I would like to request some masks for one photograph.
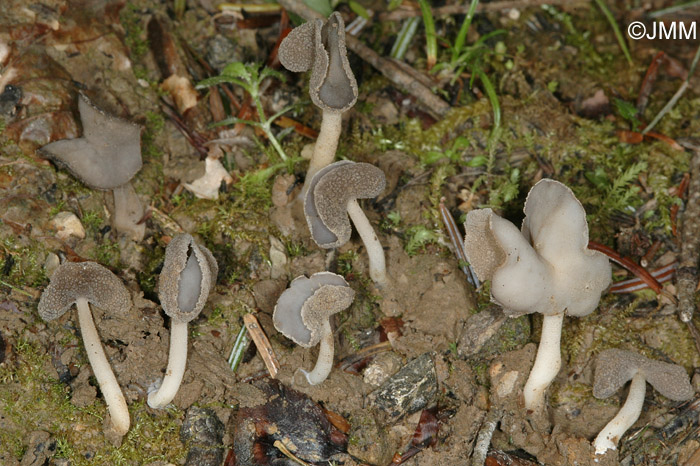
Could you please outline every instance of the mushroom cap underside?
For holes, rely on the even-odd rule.
[[[47,144],[40,149],[41,153],[69,171],[89,187],[102,190],[113,189],[129,182],[142,166],[140,139],[141,127],[126,120],[107,114],[92,104],[84,94],[80,94],[78,106],[83,130],[82,138],[64,139]]]
[[[594,377],[593,394],[596,398],[603,399],[611,396],[639,372],[643,374],[646,380],[662,395],[674,401],[684,401],[694,397],[694,392],[687,373],[682,366],[649,359],[635,352],[617,349],[609,349],[601,352],[597,357]]]
[[[282,293],[275,307],[273,315],[273,322],[276,329],[299,345],[305,347],[312,347],[319,343],[323,336],[322,329],[332,314],[342,311],[350,306],[354,298],[354,291],[341,276],[328,272],[319,272],[310,277],[300,276],[293,280],[289,288]]]
[[[66,312],[79,298],[83,298],[92,304],[108,312],[126,312],[131,306],[131,300],[129,292],[119,278],[106,268],[94,262],[66,262],[56,270],[50,280],[49,284],[42,294],[38,306],[39,315],[46,321],[54,320]]]
[[[304,201],[304,210],[308,225],[314,240],[320,247],[329,249],[343,245],[350,239],[352,229],[347,212],[347,205],[349,201],[362,198],[373,198],[380,194],[385,188],[385,175],[380,169],[370,164],[347,161],[339,161],[325,167],[315,174],[311,182]]]
[[[214,286],[218,272],[218,265],[212,254],[205,246],[197,244],[192,236],[188,234],[181,234],[176,236],[171,240],[166,249],[164,263],[158,282],[158,293],[164,312],[175,321],[182,323],[186,323],[194,319],[202,310],[207,300],[209,293]]]

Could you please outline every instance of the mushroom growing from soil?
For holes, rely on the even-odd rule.
[[[387,282],[384,252],[375,232],[357,201],[358,198],[373,198],[381,193],[385,186],[385,175],[380,169],[370,164],[347,161],[339,161],[325,167],[315,174],[304,200],[304,211],[313,240],[321,247],[327,249],[339,247],[346,243],[351,237],[352,228],[350,223],[351,219],[367,250],[369,261],[369,274],[375,284],[380,288],[384,288]]]
[[[312,372],[301,370],[310,385],[318,385],[328,377],[332,367],[334,351],[334,339],[330,324],[330,319],[332,315],[348,308],[352,303],[355,294],[342,276],[329,272],[319,272],[308,278],[304,276],[297,277],[291,282],[290,287],[281,294],[274,309],[273,320],[275,328],[281,333],[299,345],[308,348],[312,347],[320,343],[318,359]]]
[[[186,367],[188,337],[187,333],[188,323],[199,315],[207,300],[209,293],[214,286],[219,267],[210,251],[205,247],[195,243],[191,235],[181,234],[174,237],[166,247],[164,263],[158,282],[158,293],[164,312],[171,318],[170,345],[168,364],[164,378],[158,389],[150,392],[147,401],[150,408],[162,408],[172,401],[179,389]]]
[[[593,389],[593,395],[600,400],[610,397],[627,382],[631,380],[628,396],[623,406],[614,418],[606,425],[593,442],[597,454],[603,454],[609,449],[615,450],[622,435],[634,424],[641,414],[646,390],[646,382],[650,383],[662,395],[674,401],[686,401],[694,396],[694,391],[690,383],[688,375],[682,367],[678,365],[651,360],[635,352],[616,349],[610,349],[601,352],[597,357]]]
[[[104,267],[94,262],[83,262],[81,263],[63,263],[53,274],[47,287],[42,294],[38,306],[39,315],[46,321],[54,320],[64,314],[74,303],[77,307],[79,325],[85,348],[91,367],[104,398],[111,418],[112,428],[117,435],[122,436],[128,431],[130,424],[128,408],[121,390],[104,352],[91,313],[90,304],[110,313],[125,312],[132,306],[128,290],[114,274]]]
[[[112,224],[116,231],[127,233],[136,241],[142,240],[145,232],[145,225],[137,223],[143,216],[143,209],[130,181],[142,166],[140,139],[141,127],[128,121],[107,114],[93,105],[84,94],[80,94],[78,105],[83,131],[82,137],[73,139],[64,139],[47,144],[40,149],[41,153],[69,171],[77,178],[92,189],[113,191],[114,207],[112,214]]]
[[[357,99],[358,89],[356,81],[348,62],[345,40],[345,26],[341,15],[336,11],[325,22],[320,19],[312,20],[293,29],[281,43],[279,48],[278,57],[283,66],[293,72],[304,72],[311,69],[309,92],[313,103],[322,110],[322,119],[320,132],[316,142],[302,193],[302,200],[309,187],[309,183],[318,171],[332,162],[336,152],[341,130],[341,114],[353,107]]]
[[[588,250],[588,227],[583,207],[569,188],[555,180],[543,179],[532,188],[525,202],[522,233],[515,225],[493,213],[492,209],[482,209],[469,212],[465,224],[465,251],[480,281],[491,280],[492,301],[502,306],[507,316],[514,317],[535,312],[543,314],[542,334],[535,362],[523,392],[526,409],[538,412],[544,405],[544,393],[559,371],[561,365],[560,342],[564,315],[582,317],[594,311],[603,292],[611,283],[611,268],[607,257],[600,252]]]

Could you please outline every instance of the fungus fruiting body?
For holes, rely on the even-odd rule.
[[[623,406],[614,418],[606,425],[593,442],[597,454],[603,454],[610,449],[614,450],[623,434],[634,424],[641,414],[646,391],[646,382],[650,383],[661,394],[674,401],[684,401],[693,397],[694,392],[687,374],[682,367],[674,364],[651,360],[637,353],[618,349],[609,349],[600,353],[597,358],[594,378],[593,395],[600,399],[608,398],[623,386],[627,381],[631,380],[628,396]]]
[[[564,314],[580,317],[591,313],[597,306],[602,292],[610,285],[611,269],[607,258],[601,253],[587,249],[588,239],[588,228],[583,207],[568,187],[556,181],[544,179],[537,183],[529,192],[524,209],[525,216],[521,232],[510,222],[493,213],[491,209],[476,210],[469,213],[465,223],[465,248],[471,264],[480,280],[491,280],[492,300],[503,307],[506,314],[512,317],[535,312],[544,314],[542,334],[535,362],[523,392],[525,407],[532,412],[544,407],[544,392],[561,368],[560,343]]]
[[[159,279],[159,295],[164,312],[171,318],[170,345],[168,364],[165,375],[158,389],[149,393],[148,405],[153,408],[162,408],[172,401],[177,393],[184,375],[188,351],[187,347],[188,341],[187,333],[188,323],[200,314],[215,283],[218,267],[214,258],[206,247],[196,244],[189,234],[180,234],[172,239],[166,249],[164,264]]]
[[[130,181],[141,168],[142,162],[140,144],[140,126],[105,113],[93,105],[84,94],[80,94],[78,105],[83,131],[81,138],[59,140],[43,146],[39,151],[58,164],[67,168],[74,176],[93,189],[112,191],[114,202],[112,224],[117,231],[126,232],[135,240],[143,239],[146,226],[138,221],[143,217],[143,209]]]
[[[84,262],[82,263],[64,263],[54,273],[47,288],[43,292],[38,305],[38,311],[43,320],[50,321],[62,316],[75,302],[78,312],[79,324],[88,359],[108,408],[114,432],[121,436],[125,435],[130,425],[129,413],[124,397],[102,347],[99,336],[93,320],[89,303],[109,312],[126,312],[132,304],[129,293],[120,280],[106,268],[94,262]]]
[[[320,343],[318,358],[313,370],[309,372],[301,370],[311,385],[318,385],[327,378],[332,368],[334,349],[334,339],[330,324],[330,316],[347,308],[351,305],[354,298],[354,292],[341,276],[328,272],[319,272],[310,277],[300,276],[293,280],[289,288],[282,293],[274,309],[273,320],[276,329],[288,338],[301,346],[309,348]]]
[[[304,210],[308,225],[314,240],[320,247],[329,249],[339,247],[346,243],[350,238],[352,230],[350,222],[351,219],[367,250],[369,261],[369,273],[374,283],[381,288],[387,284],[384,251],[373,228],[357,202],[358,198],[374,198],[383,191],[385,186],[385,175],[380,169],[370,164],[347,161],[339,161],[324,167],[312,179],[304,201]]]
[[[278,55],[283,66],[292,72],[304,72],[311,69],[309,92],[313,103],[322,110],[322,122],[308,171],[305,184],[301,194],[302,198],[309,188],[309,183],[318,171],[332,162],[336,152],[341,130],[341,115],[355,104],[358,94],[357,83],[348,62],[345,40],[345,29],[342,16],[335,11],[325,22],[319,19],[310,21],[299,26],[290,32],[280,45]]]

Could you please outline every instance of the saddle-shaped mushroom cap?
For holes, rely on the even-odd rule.
[[[553,316],[565,311],[567,315],[580,317],[591,313],[597,306],[602,292],[609,286],[611,279],[611,268],[608,260],[602,253],[588,249],[588,228],[583,207],[570,189],[557,181],[544,179],[537,183],[529,192],[524,208],[525,216],[521,232],[511,223],[495,214],[489,208],[470,212],[465,223],[465,248],[471,264],[481,281],[492,279],[492,296],[495,302],[503,306],[507,315],[514,316],[535,312]]]
[[[649,359],[635,352],[617,349],[608,349],[600,353],[597,358],[594,378],[593,395],[597,398],[602,399],[610,397],[629,381],[638,373],[642,374],[647,382],[653,386],[660,394],[674,401],[684,401],[694,397],[694,390],[690,384],[688,375],[681,366]]]
[[[323,336],[322,330],[329,320],[330,316],[347,308],[351,305],[354,298],[354,291],[341,276],[328,272],[319,272],[310,277],[300,276],[292,281],[289,288],[282,293],[275,307],[273,315],[273,322],[276,329],[299,345],[305,347],[312,347],[318,344]]]
[[[128,291],[119,278],[106,268],[94,262],[83,262],[79,263],[65,263],[55,271],[49,284],[41,296],[38,306],[39,315],[46,321],[54,320],[62,315],[71,308],[78,298],[82,298],[101,309],[112,312],[125,312],[131,307],[131,299]]]
[[[370,164],[347,161],[340,161],[329,165],[318,172],[312,180],[304,204],[305,215],[313,238],[320,247],[328,249],[338,247],[346,243],[350,238],[352,230],[347,211],[348,202],[355,199],[377,197],[385,188],[385,176],[382,170]]]
[[[159,296],[164,312],[172,319],[180,323],[187,323],[196,317],[202,310],[207,300],[209,292],[213,289],[218,271],[218,266],[215,259],[207,248],[196,243],[190,234],[182,234],[174,237],[170,242],[166,250],[163,268],[159,277]]]
[[[278,55],[283,66],[293,72],[301,72],[312,69],[310,80],[309,89],[312,102],[324,111],[343,113],[355,104],[358,94],[358,89],[356,81],[348,62],[345,41],[345,26],[341,15],[336,11],[325,22],[319,19],[307,22],[292,30],[280,45]]]
[[[142,167],[140,140],[140,126],[108,114],[93,105],[84,94],[80,94],[78,105],[83,131],[81,138],[59,140],[43,146],[40,151],[59,165],[63,166],[84,183],[94,189],[109,190],[128,183]]]

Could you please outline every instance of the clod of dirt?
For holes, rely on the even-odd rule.
[[[315,463],[329,461],[333,454],[346,451],[347,439],[345,435],[334,429],[320,406],[305,395],[287,387],[275,380],[260,382],[255,386],[267,395],[267,403],[250,408],[243,406],[232,420],[233,440],[233,447],[238,466],[262,466],[275,464],[286,457],[273,445],[275,441],[280,441],[289,451],[302,460]]]
[[[27,449],[20,464],[22,466],[42,466],[48,463],[49,458],[53,457],[56,449],[56,440],[51,437],[49,433],[42,431],[34,431],[29,436]]]
[[[348,453],[367,464],[378,465],[382,465],[389,464],[395,451],[401,446],[396,436],[388,435],[387,430],[380,425],[377,420],[370,411],[357,411],[351,419],[351,430],[348,436],[354,440],[348,444]]]
[[[369,404],[379,409],[385,416],[384,422],[388,424],[393,423],[405,416],[425,408],[434,398],[437,392],[437,375],[431,353],[425,353],[407,364],[379,388],[368,396]]]
[[[185,465],[194,466],[219,466],[223,461],[224,452],[223,445],[223,437],[225,430],[224,424],[219,420],[213,410],[207,408],[191,407],[187,412],[186,416],[180,431],[180,440],[190,447],[186,459]]]

